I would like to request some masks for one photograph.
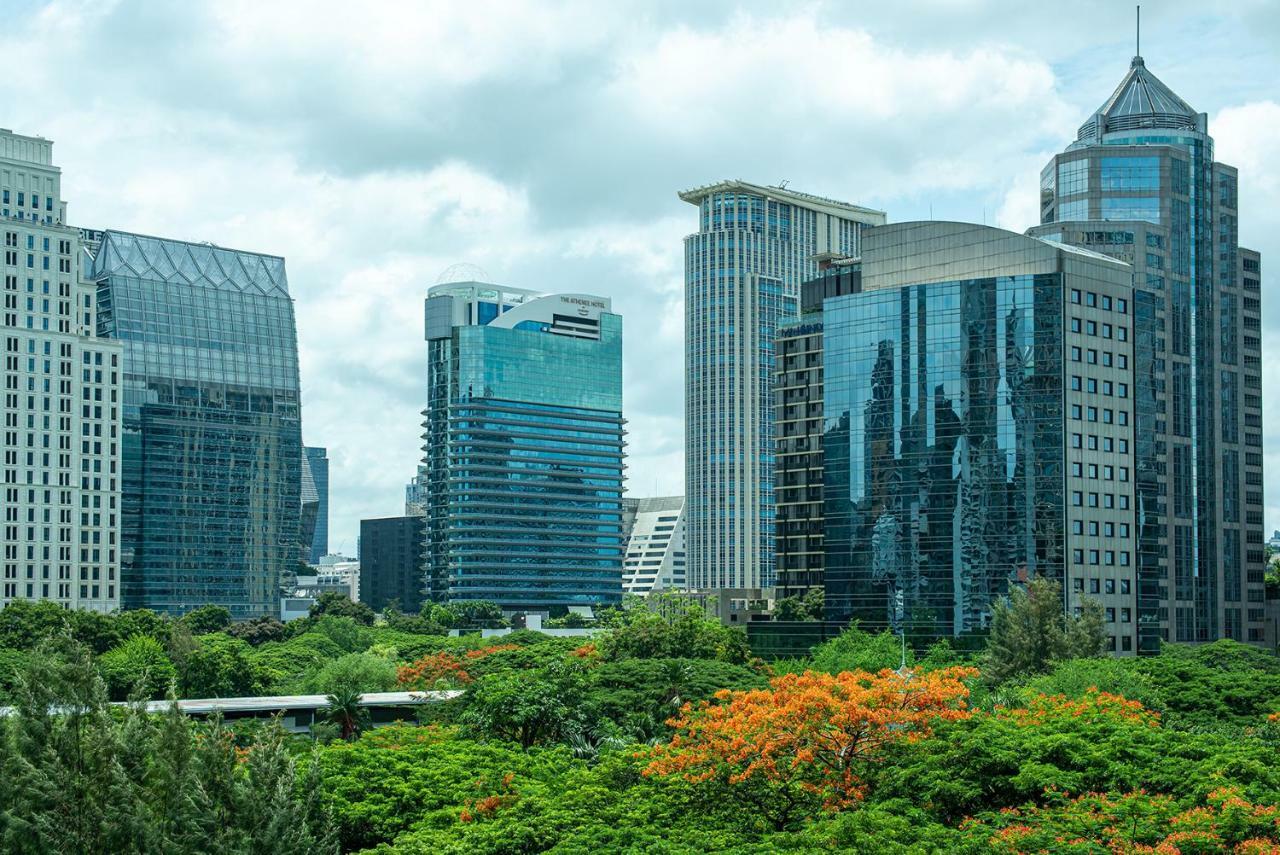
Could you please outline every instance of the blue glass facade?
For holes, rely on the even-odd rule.
[[[882,289],[826,299],[823,310],[826,560],[825,577],[828,620],[858,619],[869,628],[889,627],[924,636],[957,635],[985,628],[992,602],[1013,582],[1035,574],[1063,579],[1065,548],[1062,274],[1054,273],[947,282]]]
[[[481,287],[441,286],[433,290],[427,306],[429,384],[426,432],[427,589],[435,600],[492,600],[511,610],[617,603],[621,600],[623,451],[621,321],[599,298],[536,295]]]
[[[326,449],[322,447],[305,447],[304,452],[316,493],[316,512],[314,525],[307,549],[309,563],[316,564],[328,551],[329,491],[329,463]]]
[[[106,232],[92,270],[98,285],[99,335],[123,341],[122,538],[123,606],[179,614],[207,603],[223,605],[238,619],[278,613],[280,575],[298,560],[301,465],[298,364],[293,307],[288,294],[283,259],[117,232]]]
[[[1238,246],[1238,180],[1235,168],[1216,162],[1206,114],[1198,113],[1149,72],[1142,58],[1136,56],[1115,94],[1081,127],[1077,139],[1042,172],[1041,226],[1032,230],[1121,258],[1135,267],[1137,337],[1138,466],[1141,508],[1140,650],[1155,653],[1163,641],[1200,642],[1226,637],[1258,643],[1265,640],[1263,538],[1260,281],[1242,268],[1245,251]],[[1123,233],[1126,241],[1102,240]],[[1078,178],[1064,183],[1067,172]]]

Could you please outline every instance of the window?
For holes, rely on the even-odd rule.
[[[1060,197],[1089,191],[1089,163],[1087,157],[1068,161],[1060,161],[1058,165],[1057,186],[1057,192]],[[1060,215],[1059,220],[1064,220],[1069,218]]]
[[[1159,197],[1104,197],[1101,201],[1101,211],[1100,218],[1104,220],[1142,220],[1158,224],[1161,222],[1159,201]]]

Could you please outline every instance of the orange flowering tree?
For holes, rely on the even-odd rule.
[[[678,731],[669,743],[656,747],[644,774],[651,776],[675,776],[692,783],[720,782],[731,796],[751,805],[778,829],[785,829],[796,819],[821,808],[838,809],[859,801],[866,793],[865,773],[890,743],[927,737],[935,721],[968,717],[966,679],[978,676],[977,669],[954,667],[921,674],[846,672],[836,675],[813,672],[783,675],[772,680],[769,689],[718,692],[715,702],[684,706],[679,715],[668,723]]]
[[[1280,852],[1280,807],[1247,801],[1236,788],[1221,788],[1209,794],[1205,805],[1183,809],[1172,797],[1138,791],[1121,796],[1093,793],[1072,799],[1060,798],[1050,805],[1008,809],[962,823],[962,837],[977,851],[999,853],[1062,853],[1066,855],[1092,853],[1152,853],[1156,855],[1191,855],[1197,853],[1237,853],[1241,855],[1273,855]]]
[[[496,653],[521,649],[517,644],[496,644],[468,651],[461,656],[447,651],[426,654],[409,665],[400,667],[397,672],[397,680],[400,686],[411,689],[424,690],[459,687],[473,682],[473,676],[468,669],[474,663]]]

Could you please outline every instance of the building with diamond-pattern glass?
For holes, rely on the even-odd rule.
[[[281,574],[299,561],[302,450],[300,431],[298,362],[294,314],[282,258],[116,231],[106,231],[91,272],[98,285],[98,334],[123,344],[122,567],[125,606],[178,614],[208,603],[226,606],[236,620],[277,612]]]
[[[622,499],[624,444],[622,410],[621,321],[607,298],[578,294],[546,294],[474,282],[438,285],[430,290],[424,309],[429,368],[422,479],[426,505],[426,591],[436,600],[491,600],[512,612],[620,602],[622,593]]]
[[[1216,161],[1206,115],[1198,112],[1152,74],[1141,57],[1136,57],[1112,96],[1080,128],[1076,139],[1046,165],[1041,177],[1041,224],[1030,233],[1093,249],[1133,264],[1138,347],[1136,353],[1138,525],[1140,529],[1138,614],[1140,650],[1155,653],[1161,641],[1200,642],[1226,637],[1260,644],[1265,638],[1260,255],[1238,245],[1238,178],[1236,169]]]
[[[65,607],[107,612],[120,606],[120,546],[117,541],[120,495],[120,344],[97,336],[95,288],[86,276],[89,260],[80,231],[66,226],[67,207],[61,196],[61,170],[52,163],[52,141],[0,129],[0,277],[3,312],[0,316],[0,392],[3,396],[0,471],[3,517],[0,521],[0,608],[19,599],[53,601]]]
[[[858,253],[861,228],[886,222],[884,213],[780,187],[765,187],[738,181],[726,181],[679,193],[681,199],[699,207],[699,230],[685,238],[685,313],[686,503],[689,586],[699,589],[755,589],[775,584],[774,540],[775,536],[773,408],[774,338],[779,327],[795,317],[799,284],[817,274],[816,252]]]

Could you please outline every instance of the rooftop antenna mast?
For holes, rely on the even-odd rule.
[[[1140,5],[1136,5],[1136,20],[1135,43],[1135,56],[1141,56],[1140,45],[1140,17],[1141,9]]]

